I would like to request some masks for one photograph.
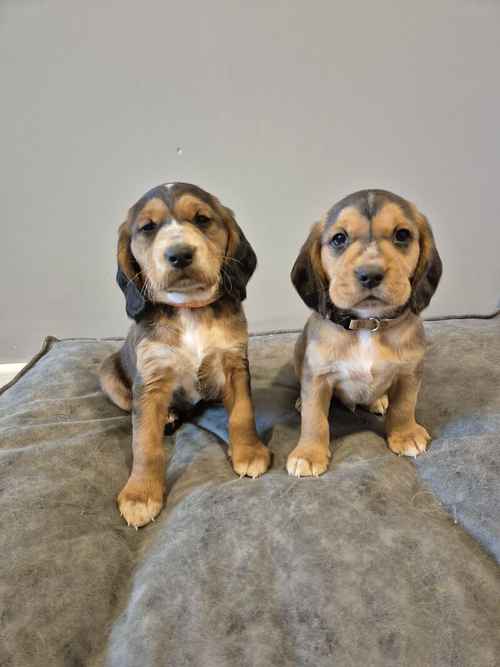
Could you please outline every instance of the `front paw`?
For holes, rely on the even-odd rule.
[[[255,479],[266,472],[270,464],[270,453],[269,449],[259,442],[253,445],[233,445],[230,450],[229,455],[232,460],[232,465],[235,472],[241,477],[247,476]]]
[[[388,409],[389,403],[388,395],[386,394],[380,398],[376,400],[372,403],[367,408],[370,413],[376,414],[381,416],[385,415]]]
[[[317,477],[326,471],[328,467],[331,454],[329,448],[316,445],[299,445],[288,456],[286,467],[289,474],[296,477],[311,476]]]
[[[163,498],[164,490],[163,483],[153,480],[143,479],[145,480],[135,479],[131,477],[118,496],[117,500],[119,511],[129,526],[137,528],[145,525],[152,521],[161,511],[163,504]]]
[[[416,423],[410,428],[403,431],[393,431],[388,436],[388,443],[389,447],[395,454],[415,457],[426,451],[429,442],[431,438],[425,428]]]

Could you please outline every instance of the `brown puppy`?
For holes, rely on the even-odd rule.
[[[374,412],[386,415],[386,428],[389,447],[395,453],[415,457],[426,449],[431,436],[415,421],[415,409],[425,348],[424,331],[419,314],[428,304],[440,280],[442,266],[428,221],[412,204],[389,192],[381,190],[364,190],[348,196],[332,207],[321,222],[314,225],[292,269],[292,282],[305,303],[315,311],[310,317],[297,343],[295,359],[296,372],[301,382],[301,401],[302,425],[299,443],[287,459],[288,474],[297,476],[318,475],[326,471],[330,455],[328,414],[333,393],[352,409],[359,403]]]
[[[229,452],[235,472],[242,476],[257,477],[266,471],[270,462],[269,450],[260,442],[256,430],[250,390],[250,380],[247,356],[247,325],[241,304],[246,296],[246,285],[256,267],[256,256],[230,211],[214,197],[196,186],[183,183],[172,183],[160,186],[148,192],[130,209],[128,218],[119,228],[117,280],[126,297],[127,314],[135,321],[121,350],[104,361],[100,373],[102,388],[113,402],[133,415],[133,465],[129,479],[117,498],[119,509],[127,523],[136,527],[146,525],[159,513],[163,505],[165,465],[163,438],[165,424],[174,421],[178,410],[204,399],[222,399],[228,412],[230,445]]]

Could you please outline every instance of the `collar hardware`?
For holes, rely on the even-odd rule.
[[[372,334],[376,332],[380,329],[381,325],[381,320],[377,318],[371,317],[364,319],[350,319],[348,327],[350,331],[366,330]]]

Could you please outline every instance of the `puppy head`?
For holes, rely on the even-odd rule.
[[[346,197],[331,208],[322,221],[314,225],[292,269],[292,282],[305,303],[325,316],[332,308],[353,313],[361,317],[387,317],[407,304],[417,315],[427,306],[438,285],[441,276],[442,266],[427,219],[410,203],[394,194],[381,190],[364,190]]]
[[[137,320],[145,310],[147,303],[162,303],[186,307],[210,303],[225,294],[241,302],[246,296],[246,285],[256,267],[256,256],[230,210],[222,205],[214,196],[193,185],[182,183],[169,183],[150,190],[129,210],[128,218],[119,228],[117,280],[126,297],[127,314]]]

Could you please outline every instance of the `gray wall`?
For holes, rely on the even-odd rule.
[[[445,264],[444,279],[428,315],[488,311],[497,307],[500,279],[499,119],[500,3],[493,0],[349,1],[238,2],[234,0],[188,1],[4,0],[0,4],[0,33],[2,204],[0,282],[2,309],[0,361],[24,361],[39,348],[42,336],[109,336],[126,332],[122,295],[114,284],[116,230],[127,208],[149,187],[168,180],[188,180],[218,194],[234,210],[258,254],[261,265],[251,284],[247,310],[252,330],[301,326],[307,313],[289,283],[289,269],[311,223],[335,200],[355,189],[373,187],[389,188],[415,201],[430,217]]]

